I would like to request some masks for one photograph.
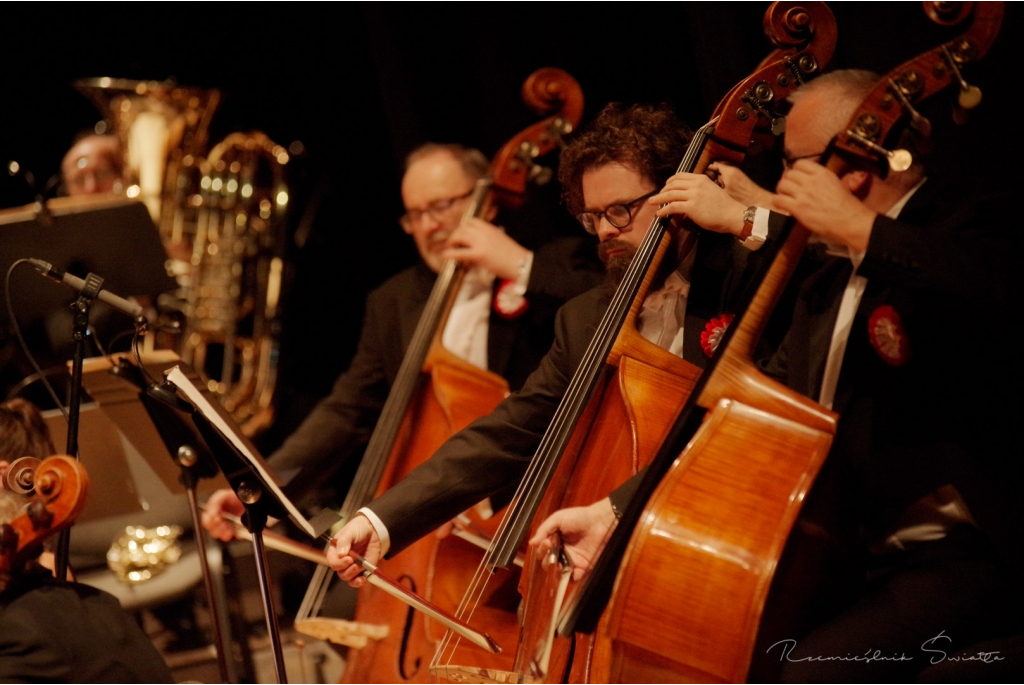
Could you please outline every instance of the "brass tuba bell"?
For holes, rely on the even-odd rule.
[[[276,371],[279,301],[284,262],[288,192],[284,170],[289,158],[287,151],[261,133],[232,133],[206,153],[209,124],[220,100],[219,90],[181,86],[171,82],[135,81],[105,77],[78,81],[74,84],[108,119],[124,150],[127,194],[145,203],[158,227],[168,255],[168,271],[177,278],[180,287],[174,298],[161,297],[162,304],[184,315],[183,335],[178,343],[180,357],[195,367],[209,387],[235,415],[250,436],[269,424]]]

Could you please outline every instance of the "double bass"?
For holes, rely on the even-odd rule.
[[[475,367],[443,347],[442,334],[464,274],[464,266],[451,259],[441,269],[341,511],[342,518],[349,521],[360,508],[431,456],[444,441],[475,419],[490,412],[509,392],[507,382],[495,373]],[[531,109],[545,116],[506,143],[491,162],[490,175],[475,186],[465,218],[486,215],[492,203],[514,209],[521,204],[530,183],[544,181],[549,175],[536,161],[559,147],[562,137],[574,130],[583,115],[583,96],[580,86],[566,71],[545,67],[531,74],[522,87],[523,99]],[[444,632],[434,622],[375,588],[369,586],[360,592],[355,623],[346,627],[352,647],[343,680],[347,682],[426,682],[426,664]],[[457,605],[467,568],[475,568],[481,550],[464,539],[486,539],[488,524],[484,515],[474,510],[466,513],[470,523],[443,541],[431,536],[413,545],[395,559],[381,563],[380,568],[411,590],[444,609]],[[514,605],[498,604],[484,622],[499,642],[513,642],[517,631]],[[317,612],[333,573],[320,568],[295,622],[301,631],[303,620]],[[490,656],[480,649],[481,658],[503,658]]]
[[[485,595],[493,569],[508,567],[531,526],[557,509],[593,503],[647,466],[700,375],[700,368],[640,337],[635,320],[671,244],[667,220],[657,219],[652,225],[610,303],[535,455],[489,552],[463,602],[463,620],[468,620],[476,607],[486,604]],[[835,44],[834,18],[822,3],[774,3],[766,15],[766,28],[778,49],[749,77],[732,90],[711,122],[696,133],[679,170],[700,173],[716,160],[739,164],[757,128],[777,124],[773,106],[828,61]],[[523,629],[512,672],[496,672],[457,659],[443,644],[432,669],[440,676],[453,680],[508,681],[526,679],[568,679],[573,682],[603,681],[607,676],[607,645],[579,635],[574,646],[564,639],[553,646],[550,637],[554,612],[574,591],[563,565],[549,565],[530,549],[519,590],[525,599]]]
[[[604,627],[613,644],[610,677],[611,681],[738,682],[747,678],[768,594],[785,545],[805,497],[829,451],[838,418],[834,412],[762,375],[752,363],[754,345],[805,248],[810,232],[796,224],[781,241],[781,247],[737,324],[727,333],[722,354],[695,391],[620,522],[577,605],[571,609],[561,628],[594,628],[604,597],[611,594]],[[899,66],[876,84],[820,161],[834,171],[841,168],[836,151],[886,169],[902,170],[909,166],[906,151],[893,149],[901,125],[908,120],[921,125],[913,106],[951,83],[960,84],[959,106],[970,109],[980,98],[964,79],[960,69],[984,55],[994,40],[1003,14],[1001,3],[976,4],[973,22],[965,34]],[[945,3],[934,3],[932,18],[945,21]]]

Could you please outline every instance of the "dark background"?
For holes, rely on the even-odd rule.
[[[209,133],[213,143],[231,131],[260,129],[284,146],[300,140],[306,152],[291,163],[293,226],[304,213],[313,226],[302,248],[291,244],[291,287],[282,342],[282,397],[286,410],[282,426],[291,426],[347,365],[358,333],[363,299],[370,288],[415,260],[415,250],[395,221],[402,210],[398,191],[403,155],[424,140],[463,142],[493,155],[505,140],[535,119],[518,98],[524,77],[540,66],[561,66],[580,80],[586,99],[585,121],[608,102],[670,102],[693,127],[705,122],[719,99],[771,50],[761,31],[764,3],[544,3],[522,4],[147,4],[3,5],[0,9],[0,42],[6,66],[0,71],[0,162],[15,158],[42,183],[56,171],[75,134],[97,122],[99,114],[70,84],[77,78],[101,76],[162,80],[221,89],[224,96]],[[1020,146],[1015,71],[1022,63],[1020,13],[1012,4],[995,48],[968,76],[983,88],[985,99],[967,129],[952,130],[947,99],[928,107],[939,139],[937,164],[998,182],[1017,182]],[[839,43],[832,65],[886,71],[953,34],[933,27],[917,3],[836,3]],[[25,204],[34,197],[21,180],[0,173],[0,208]],[[559,230],[573,230],[563,217]],[[551,202],[547,213],[561,216]]]

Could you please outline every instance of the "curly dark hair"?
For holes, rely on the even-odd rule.
[[[592,122],[574,136],[560,157],[558,177],[563,189],[563,200],[574,216],[583,210],[582,179],[584,172],[611,162],[616,162],[634,168],[660,188],[676,170],[692,137],[692,131],[677,118],[669,104],[624,106],[620,103],[609,103]]]

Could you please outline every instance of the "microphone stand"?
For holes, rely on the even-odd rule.
[[[98,291],[103,279],[99,279],[94,291],[90,288],[91,294],[84,291],[71,306],[74,312],[72,333],[74,344],[68,411],[68,431],[66,447],[66,453],[78,461],[78,437],[82,384],[83,361],[91,299]],[[55,577],[61,580],[67,579],[71,527],[67,527],[59,534],[55,556]]]

